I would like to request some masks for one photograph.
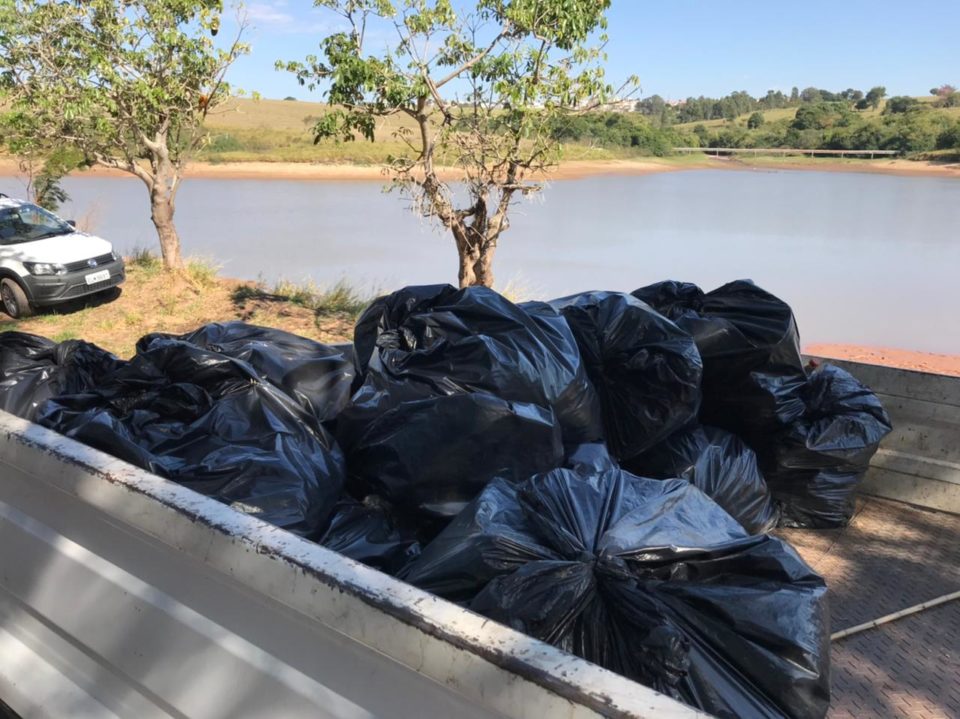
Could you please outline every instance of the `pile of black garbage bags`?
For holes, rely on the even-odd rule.
[[[745,280],[705,293],[690,283],[664,282],[627,293],[588,292],[552,301],[515,304],[488,288],[409,287],[377,300],[358,319],[353,346],[330,346],[284,332],[235,322],[209,325],[187,334],[143,336],[129,362],[79,340],[57,343],[17,332],[0,333],[0,407],[384,571],[719,716],[822,717],[829,704],[829,627],[825,584],[784,541],[766,533],[777,526],[836,527],[850,521],[856,486],[891,423],[875,395],[838,366],[805,367],[790,306]]]

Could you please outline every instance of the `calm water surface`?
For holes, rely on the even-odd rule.
[[[960,354],[960,295],[956,290],[960,269],[960,180],[843,173],[768,171],[690,171],[633,177],[602,177],[553,183],[538,199],[517,206],[511,230],[502,239],[496,262],[498,284],[516,281],[531,295],[547,298],[587,289],[629,290],[665,278],[693,281],[707,290],[734,278],[749,277],[793,305],[805,343],[845,341]],[[405,284],[455,281],[456,259],[452,240],[412,215],[398,196],[382,194],[380,183],[261,180],[190,180],[185,181],[178,199],[177,220],[186,253],[213,256],[227,275],[245,278],[312,280],[327,284],[345,276],[365,286],[393,289]],[[94,229],[124,251],[156,244],[143,185],[136,179],[78,178],[64,182],[73,200],[60,214],[77,219],[91,213]],[[22,189],[12,178],[0,178],[0,192],[19,193]]]

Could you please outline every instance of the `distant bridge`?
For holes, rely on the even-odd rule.
[[[794,155],[825,156],[837,156],[841,158],[848,156],[865,156],[872,160],[878,156],[893,156],[901,153],[895,150],[840,150],[818,149],[782,148],[719,148],[697,147],[677,147],[673,150],[680,152],[698,152],[718,156],[722,155],[745,154],[785,156]]]

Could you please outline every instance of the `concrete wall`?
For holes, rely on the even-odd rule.
[[[861,487],[862,493],[892,499],[951,513],[960,513],[960,378],[829,359],[814,358],[821,362],[829,362],[844,368],[873,389],[881,398],[893,421],[894,429],[882,444]]]

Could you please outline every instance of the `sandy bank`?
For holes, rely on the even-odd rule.
[[[960,377],[960,355],[947,355],[892,348],[837,344],[813,344],[804,348],[805,353],[819,356],[898,368]]]
[[[563,163],[544,176],[550,180],[567,180],[598,176],[634,175],[702,169],[720,169],[759,172],[785,170],[870,173],[915,176],[960,178],[960,164],[943,164],[896,159],[853,162],[794,160],[790,158],[766,158],[749,160],[704,157],[695,161],[676,162],[668,159],[571,161]],[[188,165],[185,176],[189,178],[313,180],[322,181],[385,181],[386,176],[379,165],[320,164],[306,163],[253,161],[249,162],[211,163],[195,162]],[[127,173],[106,168],[95,167],[74,176],[115,177],[131,177]],[[16,161],[9,158],[0,158],[0,176],[19,175]],[[460,174],[455,168],[444,168],[440,173],[444,179],[456,179]]]

